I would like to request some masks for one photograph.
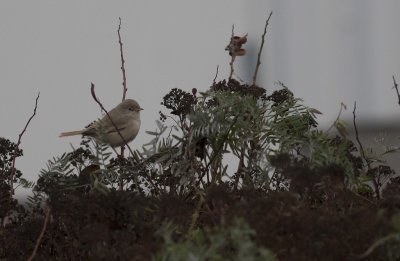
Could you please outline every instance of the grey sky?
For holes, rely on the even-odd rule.
[[[273,11],[263,54],[258,83],[270,91],[277,88],[273,82],[282,81],[299,97],[304,98],[306,104],[322,111],[321,121],[325,127],[336,118],[341,101],[350,106],[344,116],[350,118],[354,99],[358,104],[358,115],[360,120],[378,122],[384,120],[396,122],[400,111],[392,85],[392,74],[400,78],[400,54],[398,48],[400,41],[399,18],[400,2],[363,0],[353,1],[310,1],[244,1],[220,0],[186,1],[182,0],[156,1],[101,1],[97,0],[75,1],[1,1],[0,6],[0,102],[1,136],[15,141],[32,112],[36,95],[41,92],[37,113],[22,140],[23,157],[17,161],[17,166],[30,179],[35,180],[40,169],[44,167],[48,159],[70,150],[70,143],[78,146],[80,138],[58,138],[59,132],[77,130],[100,116],[100,110],[90,95],[90,82],[95,83],[97,95],[108,109],[120,102],[122,93],[119,46],[117,40],[118,17],[122,18],[122,33],[126,63],[128,91],[127,97],[136,99],[144,109],[142,116],[142,128],[132,147],[140,146],[150,139],[143,131],[154,130],[162,97],[172,88],[207,90],[213,79],[219,64],[219,80],[228,77],[230,56],[223,50],[228,43],[233,23],[237,35],[248,33],[247,56],[237,58],[235,70],[238,76],[249,82],[254,69],[260,39],[268,12]]]

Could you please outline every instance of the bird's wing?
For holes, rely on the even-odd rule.
[[[107,115],[106,115],[100,120],[95,122],[88,126],[88,127],[84,132],[83,134],[88,135],[94,135],[100,129],[104,128],[104,132],[108,134],[115,132],[117,132],[114,126]],[[129,120],[124,117],[120,117],[119,119],[113,119],[114,125],[118,126],[118,130],[121,131],[126,128],[129,124]]]

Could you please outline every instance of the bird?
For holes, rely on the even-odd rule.
[[[122,146],[136,138],[139,131],[141,123],[140,116],[140,111],[143,110],[140,106],[138,102],[132,99],[126,99],[119,104],[107,114],[103,116],[100,120],[93,122],[89,126],[82,130],[61,133],[59,137],[65,137],[77,135],[96,137],[103,137],[99,134],[104,133],[104,142],[109,144],[112,148]],[[116,125],[120,133],[120,135],[115,127]],[[124,139],[120,138],[122,134]],[[110,117],[113,121],[111,123]]]

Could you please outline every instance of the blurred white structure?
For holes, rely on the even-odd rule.
[[[384,137],[383,144],[396,146],[400,146],[400,125],[399,121],[400,109],[392,78],[393,74],[400,82],[400,53],[397,46],[400,42],[400,30],[396,29],[399,17],[400,2],[392,1],[375,2],[371,1],[332,1],[328,2],[311,0],[303,1],[271,1],[267,3],[256,1],[244,5],[245,12],[244,27],[249,36],[248,52],[240,69],[246,71],[245,80],[250,81],[255,67],[255,63],[265,19],[270,11],[274,13],[268,29],[267,41],[264,48],[262,71],[258,83],[270,90],[275,89],[274,82],[281,81],[293,91],[295,95],[304,99],[306,105],[319,109],[325,114],[319,117],[320,128],[326,129],[333,123],[339,111],[341,102],[347,105],[347,111],[342,112],[342,116],[347,122],[349,131],[354,138],[353,115],[354,102],[357,101],[356,120],[362,142],[364,147],[372,147],[378,154],[384,151],[382,143],[377,141]],[[399,153],[386,155],[389,165],[400,173]]]

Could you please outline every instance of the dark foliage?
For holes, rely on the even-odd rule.
[[[325,196],[314,194],[311,198],[299,200],[297,194],[292,192],[268,192],[251,189],[245,189],[234,192],[226,182],[210,188],[205,201],[210,208],[201,212],[198,221],[200,227],[218,227],[222,223],[231,224],[235,217],[242,217],[256,233],[253,238],[258,245],[268,248],[282,260],[354,260],[376,240],[392,231],[391,216],[399,211],[400,199],[388,199],[381,202],[380,206],[371,203],[346,190],[332,188],[324,191]],[[149,260],[163,245],[163,240],[154,234],[162,224],[163,220],[171,220],[181,228],[174,231],[174,238],[179,238],[189,229],[190,217],[195,210],[196,201],[172,196],[157,198],[139,196],[132,192],[122,191],[105,195],[98,193],[89,195],[71,192],[52,202],[52,220],[48,226],[46,234],[43,240],[36,260]],[[1,230],[1,256],[13,260],[26,260],[32,250],[43,223],[43,217],[38,216],[27,219],[20,225],[9,225]],[[365,260],[378,260],[386,255],[387,248],[381,247]],[[385,214],[378,216],[379,209],[385,210]]]
[[[192,106],[196,103],[197,99],[196,99],[195,95],[189,93],[181,90],[182,89],[173,88],[165,97],[164,95],[163,101],[161,104],[165,106],[167,108],[171,110],[171,114],[172,114],[184,117],[189,113],[190,113]]]
[[[16,144],[7,139],[0,137],[0,225],[3,224],[6,217],[11,218],[10,222],[18,223],[25,214],[24,210],[19,204],[18,206],[18,202],[15,198],[10,199],[10,176],[13,158],[14,157],[20,157],[23,155],[23,151],[19,149],[15,151]],[[20,170],[16,169],[14,173],[13,179],[12,183],[17,183],[23,181],[22,174]],[[9,216],[10,213],[14,213],[15,215]]]
[[[230,81],[223,80],[219,82],[212,86],[211,87],[210,89],[215,91],[232,92],[240,94],[242,96],[251,96],[255,98],[256,99],[267,100],[266,94],[266,90],[264,88],[254,85],[240,84],[237,80],[233,79],[228,80]]]

